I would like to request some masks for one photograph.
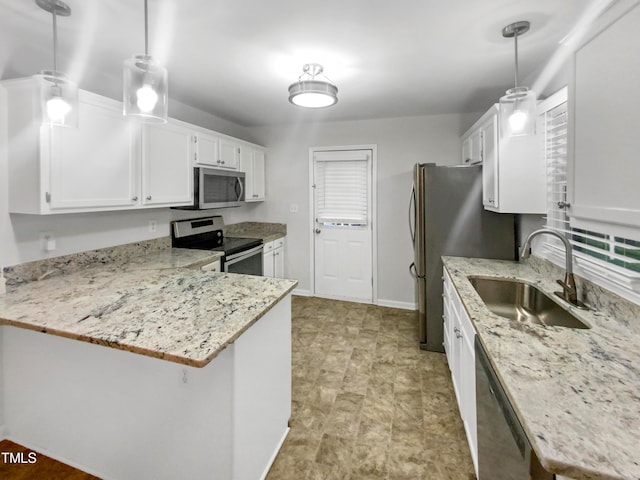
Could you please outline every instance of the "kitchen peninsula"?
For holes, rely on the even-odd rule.
[[[106,479],[181,478],[254,479],[264,477],[286,434],[291,405],[291,293],[296,281],[199,271],[199,266],[214,260],[217,254],[204,251],[171,249],[169,238],[78,254],[5,269],[9,289],[0,299],[0,313],[3,377],[2,436]]]

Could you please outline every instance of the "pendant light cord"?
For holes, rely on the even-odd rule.
[[[145,56],[148,56],[148,13],[147,0],[144,0],[144,9],[145,29]]]
[[[52,21],[53,27],[53,64],[54,78],[56,78],[56,86],[57,84],[57,74],[58,76],[57,67],[57,16],[56,11],[57,5],[54,5],[52,9],[53,23]]]
[[[515,87],[517,90],[518,86],[518,34],[517,29],[514,33],[515,51]]]

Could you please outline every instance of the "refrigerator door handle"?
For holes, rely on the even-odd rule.
[[[413,185],[412,188],[410,200],[409,205],[409,209],[408,213],[410,233],[411,235],[412,241],[415,245],[415,235],[416,213],[416,194],[415,185]],[[413,208],[413,216],[412,213],[412,206]]]

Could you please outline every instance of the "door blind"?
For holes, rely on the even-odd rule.
[[[567,105],[566,101],[544,113],[543,121],[545,125],[545,153],[547,161],[547,211],[546,226],[566,236],[572,244],[575,252],[580,252],[589,256],[598,263],[609,268],[613,265],[620,267],[626,271],[628,276],[637,277],[640,272],[640,242],[620,237],[603,232],[590,231],[571,227],[569,219],[564,206],[567,202],[567,140],[568,118]],[[559,246],[560,240],[553,238],[545,238],[546,244]]]
[[[315,155],[315,187],[316,215],[318,223],[324,223],[355,226],[364,226],[368,223],[369,200],[369,155],[354,156],[350,158],[339,158],[327,155]]]

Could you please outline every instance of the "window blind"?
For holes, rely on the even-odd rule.
[[[640,273],[640,242],[611,235],[606,232],[589,231],[571,227],[569,218],[563,205],[567,204],[567,138],[568,120],[567,103],[565,101],[544,113],[545,154],[547,161],[547,211],[546,226],[566,236],[574,247],[574,251],[588,255],[595,262],[610,269],[615,265],[625,271],[627,277],[638,278]],[[559,246],[560,240],[546,237],[545,242],[550,245]]]
[[[349,158],[340,158],[327,155],[316,155],[315,160],[315,190],[316,216],[319,223],[344,224],[354,226],[368,224],[369,200],[369,159],[368,155],[353,156]]]

